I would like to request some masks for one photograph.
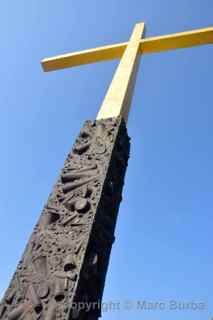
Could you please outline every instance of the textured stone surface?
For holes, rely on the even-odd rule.
[[[102,297],[106,273],[112,244],[114,240],[114,232],[118,210],[121,199],[122,187],[129,154],[129,142],[124,121],[120,117],[96,121],[87,121],[83,127],[75,143],[72,151],[68,156],[58,180],[44,208],[38,223],[35,227],[28,244],[7,291],[0,305],[0,319],[16,320],[21,319],[34,320],[39,319],[43,320],[70,319],[97,319],[100,315],[100,302]],[[84,306],[80,312],[79,307],[80,303],[95,302],[88,313]]]

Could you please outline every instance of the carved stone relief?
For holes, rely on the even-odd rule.
[[[7,291],[0,305],[0,319],[17,320],[38,320],[77,319],[81,320],[96,319],[101,315],[100,305],[87,312],[83,310],[76,310],[73,306],[73,302],[96,302],[101,301],[111,248],[114,241],[114,232],[129,153],[129,142],[124,121],[119,117],[102,120],[86,122],[77,138],[72,151],[68,156],[58,180],[44,208],[38,223],[35,227],[32,235]]]

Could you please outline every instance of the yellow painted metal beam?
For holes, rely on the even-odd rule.
[[[140,53],[143,54],[159,52],[166,51],[174,49],[184,48],[208,44],[213,44],[213,26],[208,28],[200,29],[168,35],[162,36],[152,37],[140,40]],[[85,64],[121,58],[129,42],[122,43],[106,46],[96,48],[78,52],[61,55],[50,58],[43,59],[41,63],[44,71],[50,71],[72,67]]]
[[[137,73],[140,59],[140,41],[143,35],[145,27],[144,23],[139,23],[135,25],[135,26],[130,39],[123,54],[121,59],[108,90],[100,109],[96,119],[105,119],[121,115],[126,122],[127,122],[131,102]]]
[[[41,61],[44,71],[50,71],[67,68],[81,65],[86,64],[120,58],[125,50],[128,43],[119,43],[121,44],[110,45],[82,51],[77,51],[77,52],[60,55],[54,57],[48,58],[46,58]]]
[[[177,33],[163,36],[152,37],[145,39],[144,38],[141,42],[141,53],[152,53],[171,50],[196,46],[209,44],[213,44],[213,27],[208,27],[210,28],[199,29],[191,31]]]

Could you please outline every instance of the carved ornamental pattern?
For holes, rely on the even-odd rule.
[[[72,307],[79,302],[101,302],[111,248],[114,238],[114,232],[118,210],[121,199],[122,188],[129,154],[129,140],[124,121],[119,117],[95,121],[86,121],[77,139],[71,152],[68,156],[59,178],[45,206],[11,282],[0,305],[0,319],[9,320],[40,320],[75,319],[79,320],[96,319],[101,315],[100,304],[88,312]]]

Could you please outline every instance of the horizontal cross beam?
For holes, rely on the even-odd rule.
[[[114,59],[121,58],[129,42],[124,42],[118,44],[105,46],[87,50],[75,52],[57,56],[50,58],[46,58],[41,61],[44,71],[50,71],[72,67],[80,65],[92,63],[101,61],[105,61]],[[184,48],[208,44],[213,44],[213,27],[208,27],[210,28],[198,29],[191,31],[184,32],[161,36],[152,37],[140,40],[140,46],[139,53],[142,54],[153,53],[171,50],[174,49]]]

